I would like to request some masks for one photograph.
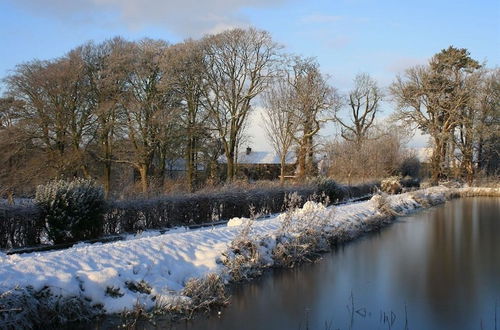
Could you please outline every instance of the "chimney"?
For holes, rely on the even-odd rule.
[[[246,150],[246,155],[249,155],[251,153],[252,149],[249,147],[247,147]]]

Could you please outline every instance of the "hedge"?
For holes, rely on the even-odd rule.
[[[284,211],[287,195],[297,193],[301,198],[302,202],[314,198],[321,198],[321,195],[327,196],[332,203],[371,194],[379,183],[374,183],[352,186],[344,186],[329,180],[318,184],[300,187],[276,187],[245,190],[241,189],[234,189],[220,192],[158,197],[149,199],[106,201],[102,232],[104,236],[128,233],[134,233],[149,229],[162,229],[185,225],[201,224],[230,219],[234,217],[250,217],[251,207],[260,213],[274,213]],[[43,243],[51,243],[48,237],[42,210],[35,205],[26,206],[6,205],[0,205],[0,249],[8,249],[39,245]]]

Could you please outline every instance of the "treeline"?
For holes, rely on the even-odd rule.
[[[18,65],[4,80],[6,93],[0,102],[1,186],[14,190],[27,186],[31,187],[55,177],[93,177],[101,181],[106,191],[112,190],[112,172],[119,166],[125,165],[133,168],[140,177],[142,191],[147,192],[153,178],[162,182],[165,178],[167,160],[183,158],[186,162],[186,184],[192,191],[197,183],[197,164],[204,164],[208,175],[214,177],[217,160],[221,154],[225,155],[227,166],[226,177],[229,182],[234,178],[238,145],[245,139],[244,130],[256,98],[264,92],[278,76],[288,75],[302,100],[296,104],[296,138],[301,141],[299,154],[299,177],[304,177],[312,167],[312,139],[319,129],[319,115],[333,107],[335,90],[329,87],[315,60],[287,55],[266,31],[252,29],[235,29],[174,45],[161,40],[146,39],[135,42],[117,38],[98,44],[90,42],[74,49],[61,58],[44,61],[36,60]]]
[[[470,57],[465,49],[449,48],[434,56],[427,66],[411,68],[393,84],[388,96],[368,74],[356,76],[354,89],[342,96],[332,87],[314,59],[287,54],[267,32],[251,28],[230,30],[177,44],[170,44],[166,41],[146,39],[134,42],[116,38],[97,44],[90,42],[76,48],[59,58],[45,61],[36,60],[18,65],[4,80],[5,91],[0,103],[0,194],[29,190],[53,178],[92,177],[102,183],[106,193],[118,189],[113,183],[131,169],[138,175],[142,192],[147,192],[153,184],[162,185],[166,178],[168,161],[185,159],[185,187],[192,192],[204,180],[218,181],[220,174],[217,168],[220,156],[225,155],[225,180],[232,181],[235,176],[238,148],[246,141],[245,131],[250,115],[259,100],[265,109],[264,119],[267,134],[282,162],[282,170],[290,150],[296,153],[296,176],[299,181],[317,173],[318,131],[327,122],[337,122],[342,136],[322,150],[331,156],[324,161],[332,166],[320,174],[334,176],[340,174],[371,178],[395,173],[404,161],[401,134],[391,126],[382,129],[377,123],[380,102],[391,95],[398,103],[398,119],[431,135],[434,142],[432,170],[434,180],[452,175],[466,176],[470,182],[478,167],[494,174],[498,169],[498,99],[499,70],[487,70]],[[377,149],[378,157],[369,157]],[[204,178],[200,174],[200,164],[204,170]],[[459,174],[450,172],[459,167]]]

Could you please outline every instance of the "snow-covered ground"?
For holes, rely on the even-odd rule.
[[[103,244],[81,244],[69,249],[51,252],[32,253],[8,256],[0,253],[0,292],[14,288],[31,286],[37,291],[48,285],[54,293],[66,296],[81,296],[91,299],[91,303],[98,303],[103,305],[107,313],[114,313],[133,308],[136,303],[143,304],[146,308],[151,307],[160,299],[164,301],[174,301],[188,279],[202,277],[210,273],[224,274],[224,266],[218,261],[229,245],[238,235],[246,223],[246,219],[233,219],[228,225],[194,230],[181,229],[160,235],[138,235],[127,240]],[[326,219],[330,227],[343,226],[357,227],[364,221],[379,214],[379,201],[374,198],[368,201],[326,208],[323,205],[309,202],[302,208],[293,213],[294,221],[299,221],[304,216],[312,212]],[[443,202],[450,189],[442,187],[435,187],[416,192],[387,197],[391,208],[399,213],[408,213],[422,206],[414,196],[420,195],[437,202]],[[257,235],[269,234],[278,231],[283,220],[283,214],[269,218],[255,221],[252,226],[252,234]],[[142,293],[130,289],[130,283],[137,283],[145,281],[151,288],[151,293]]]

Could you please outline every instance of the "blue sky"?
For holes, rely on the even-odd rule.
[[[139,0],[2,0],[0,4],[0,77],[4,77],[17,64],[33,59],[48,59],[60,56],[75,47],[89,40],[101,41],[118,35],[134,40],[144,37],[159,38],[174,42],[190,37],[197,38],[206,33],[216,32],[230,27],[251,25],[270,31],[276,40],[284,45],[288,51],[317,58],[323,70],[331,76],[331,83],[341,91],[347,91],[351,86],[351,81],[357,73],[368,72],[383,86],[388,86],[397,73],[412,65],[423,63],[438,51],[451,45],[467,48],[475,59],[487,62],[489,67],[500,66],[500,1],[462,1],[458,0],[408,1],[337,0],[323,1],[273,0]],[[390,112],[391,105],[387,102],[384,106],[386,113]]]

